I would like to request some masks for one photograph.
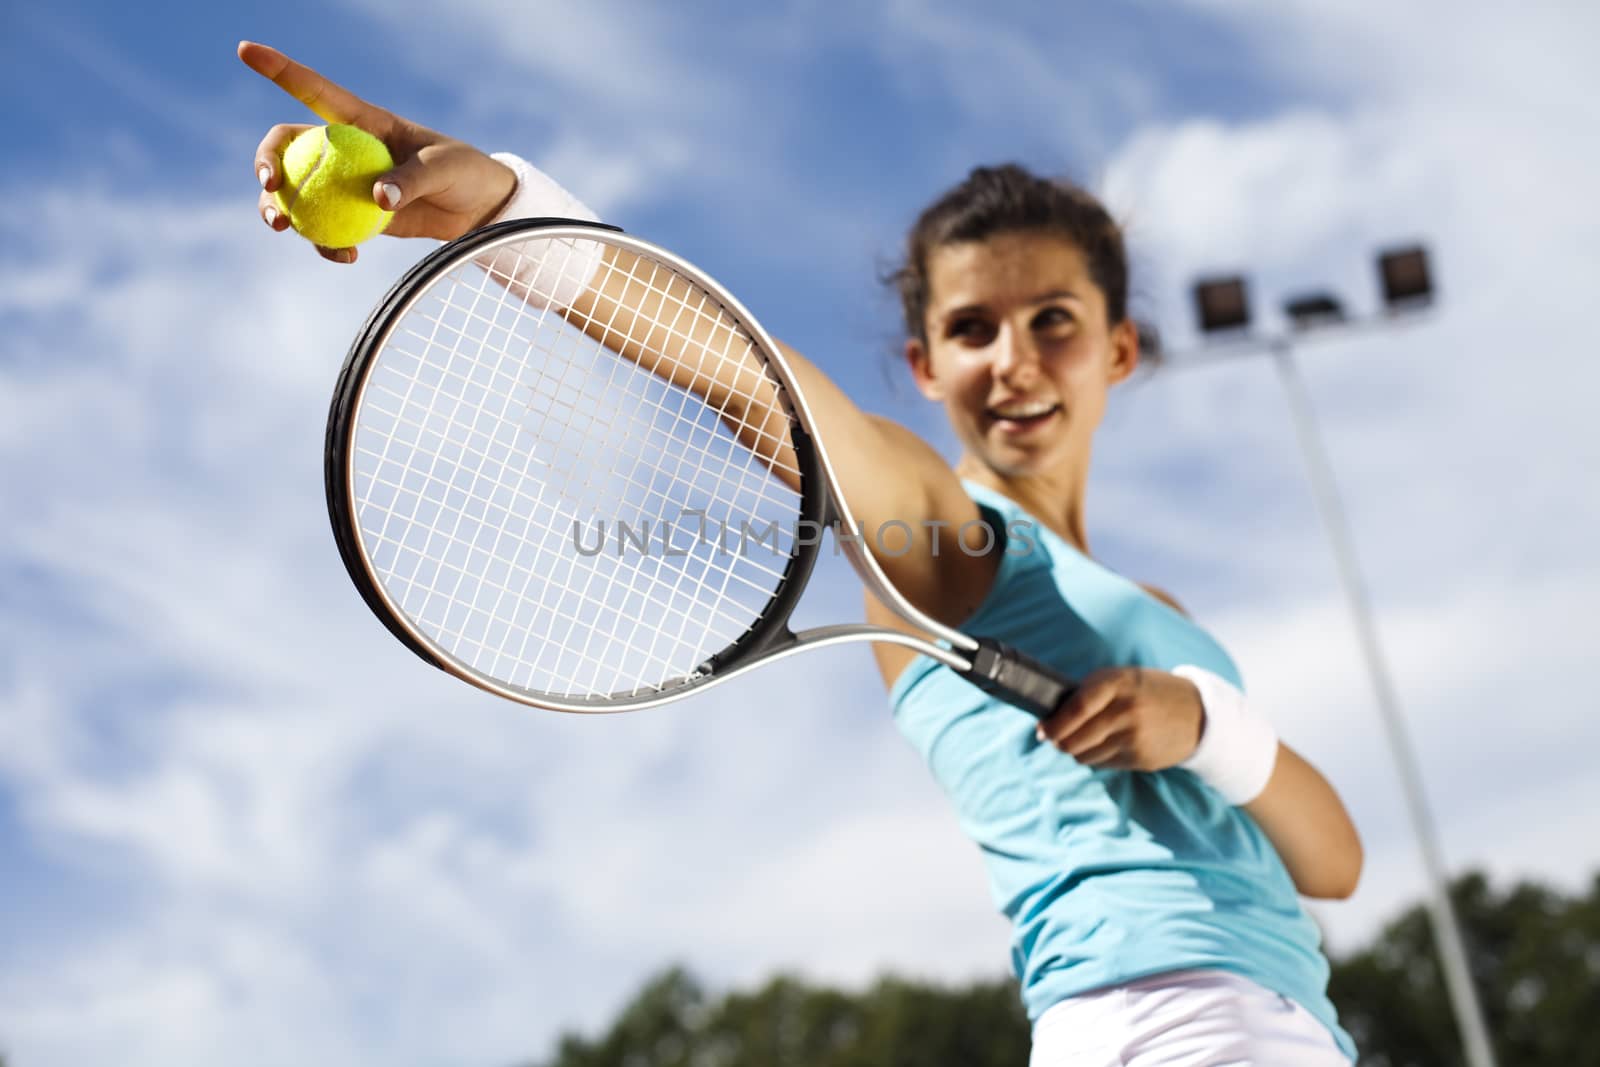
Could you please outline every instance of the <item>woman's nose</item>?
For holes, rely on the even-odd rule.
[[[1004,326],[999,331],[994,343],[992,365],[996,376],[1006,377],[1037,370],[1038,354],[1029,334]]]

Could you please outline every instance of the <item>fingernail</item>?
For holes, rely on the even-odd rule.
[[[1036,739],[1042,742],[1045,740],[1045,734],[1041,724],[1040,726],[1036,726],[1035,733]]]
[[[391,211],[399,204],[401,197],[401,191],[397,184],[390,182],[382,182],[380,188],[381,206]]]
[[[257,172],[259,181],[264,190],[266,188],[271,175],[270,167],[267,164],[263,163],[258,166]]]
[[[264,215],[267,225],[271,228],[275,228],[275,224],[279,216],[278,212],[275,208],[268,206],[265,210]]]

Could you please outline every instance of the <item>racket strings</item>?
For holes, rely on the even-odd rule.
[[[799,533],[799,477],[780,393],[755,342],[714,296],[664,263],[642,256],[597,255],[587,241],[536,239],[498,249],[490,269],[464,262],[433,281],[388,333],[363,386],[351,453],[358,521],[369,562],[390,599],[428,640],[467,666],[503,684],[578,701],[602,701],[687,683],[708,658],[738,639],[758,620],[782,582]],[[547,290],[577,258],[595,266],[587,297],[557,311]],[[628,306],[605,294],[628,294]]]
[[[746,372],[756,360],[756,347],[748,336],[704,290],[683,280],[663,264],[635,258],[625,280],[626,284],[640,284],[670,309],[671,319],[660,309],[654,321],[646,323],[649,342],[644,348],[656,358],[639,362],[654,375],[678,380],[677,368],[666,364],[690,365],[687,359],[668,357],[664,348],[683,344],[696,356],[693,365],[698,376],[708,356],[714,358],[716,370],[730,367]],[[746,558],[743,573],[729,566],[676,572],[672,582],[675,597],[683,595],[685,578],[693,583],[687,592],[695,599],[719,606],[737,602],[747,609],[751,604],[731,599],[729,586],[736,583],[762,594],[770,594],[784,574],[780,568],[759,566],[758,557]],[[760,503],[766,503],[765,489],[774,483],[759,476],[750,463],[735,463],[734,459],[748,456],[725,449],[718,457],[701,449],[685,455],[695,461],[695,481],[710,472],[720,486],[730,485],[741,495],[754,487],[760,494]],[[745,415],[730,419],[730,406],[737,398],[753,409],[758,397],[730,388],[713,411],[719,421],[733,428],[736,437],[749,445],[752,427]],[[755,620],[745,610],[738,615],[739,629],[714,628],[711,635],[720,639],[714,647],[725,647]],[[686,313],[698,324],[709,325],[709,338],[722,342],[716,347],[692,328],[678,328]],[[789,446],[786,433],[769,461],[767,474],[773,473],[779,457]],[[595,290],[603,293],[616,270],[609,260]],[[637,343],[630,329],[621,339],[625,351]],[[770,581],[752,581],[747,573],[753,570]],[[771,595],[763,595],[754,605],[758,613]],[[666,631],[657,630],[652,639],[652,650]],[[712,458],[718,469],[707,473],[705,463]],[[613,316],[629,305],[618,300]],[[787,471],[798,479],[798,472],[791,462]],[[658,342],[654,334],[659,328],[666,335]],[[639,266],[647,268],[648,277],[640,277]],[[607,333],[614,329],[614,322],[607,321]],[[688,383],[690,388],[699,383],[697,379]],[[679,393],[686,403],[688,394]]]
[[[615,286],[621,298],[608,303],[612,314],[604,321],[576,310],[568,314],[571,321],[609,345],[642,350],[635,360],[641,367],[694,393],[715,382],[724,396],[715,409],[751,449],[766,456],[770,470],[798,481],[800,477],[787,432],[789,421],[780,404],[776,384],[761,372],[765,365],[753,340],[712,296],[665,265],[652,261],[635,260],[629,270],[618,270],[610,260],[601,264],[597,284],[591,282],[591,291],[602,295]],[[629,328],[618,328],[617,321],[630,308],[649,303],[656,304],[654,315],[632,313]],[[664,354],[665,347],[685,347],[697,355],[693,362]],[[645,322],[644,337],[636,336],[633,325]],[[779,434],[765,428],[774,421],[783,428]],[[744,385],[730,384],[725,379],[729,372]],[[647,273],[640,273],[640,264],[647,264]],[[750,416],[760,413],[759,422]]]

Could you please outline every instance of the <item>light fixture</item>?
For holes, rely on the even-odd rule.
[[[1426,249],[1419,245],[1391,248],[1381,253],[1378,260],[1385,305],[1393,312],[1430,303],[1434,295]]]
[[[1337,324],[1344,321],[1346,316],[1338,299],[1327,293],[1311,293],[1288,299],[1284,305],[1284,311],[1295,330],[1305,330],[1321,326]]]
[[[1193,288],[1202,332],[1211,333],[1249,327],[1250,313],[1247,285],[1243,276],[1219,276],[1199,280]]]

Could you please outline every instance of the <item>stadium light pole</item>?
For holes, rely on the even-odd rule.
[[[1309,393],[1294,358],[1294,345],[1302,339],[1341,336],[1355,331],[1396,326],[1432,304],[1433,291],[1426,249],[1416,245],[1383,251],[1377,258],[1385,305],[1383,312],[1357,319],[1349,318],[1336,298],[1324,293],[1310,293],[1285,302],[1284,310],[1290,322],[1289,331],[1267,336],[1248,333],[1251,319],[1248,286],[1240,275],[1206,277],[1195,284],[1194,295],[1202,333],[1209,338],[1232,334],[1234,344],[1204,347],[1194,353],[1167,353],[1162,358],[1187,355],[1196,362],[1234,355],[1270,353],[1287,399],[1308,474],[1335,558],[1380,712],[1380,716],[1429,883],[1428,912],[1453,1013],[1469,1067],[1495,1067],[1492,1042],[1471,974],[1459,923],[1449,895],[1447,873],[1414,751],[1381,643],[1333,470],[1319,431]]]

